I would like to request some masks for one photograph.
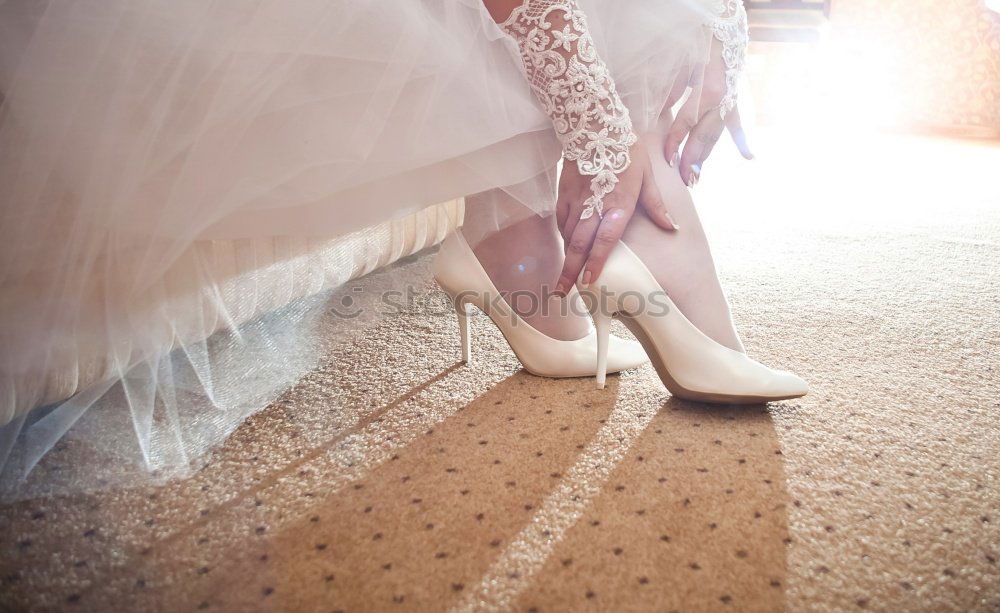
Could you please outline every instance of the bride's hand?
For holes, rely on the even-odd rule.
[[[722,51],[718,41],[714,41],[711,60],[705,70],[703,81],[700,88],[696,87],[678,113],[667,134],[664,153],[670,167],[677,167],[685,184],[691,187],[699,180],[703,165],[712,151],[724,128],[728,129],[741,155],[749,160],[754,157],[749,148],[741,122],[738,104],[731,109],[723,120],[719,111],[727,92],[726,75],[726,65],[721,55]],[[683,151],[679,153],[680,145],[687,138]]]
[[[591,195],[591,176],[581,174],[575,162],[565,161],[559,182],[557,202],[557,223],[565,244],[566,260],[555,289],[556,295],[565,296],[579,277],[581,271],[585,271],[582,280],[585,285],[598,277],[613,247],[617,244],[634,212],[637,203],[641,204],[651,219],[666,230],[679,229],[668,213],[653,175],[649,156],[641,140],[630,148],[631,165],[619,175],[619,182],[603,201],[603,217],[595,214],[586,219],[580,219],[586,201]]]

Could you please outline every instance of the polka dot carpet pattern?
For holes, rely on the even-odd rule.
[[[582,611],[833,610],[987,611],[1000,609],[1000,484],[1000,409],[997,263],[1000,259],[1000,187],[981,180],[1000,159],[995,146],[893,138],[873,143],[895,161],[881,171],[883,182],[859,196],[847,181],[829,183],[829,177],[851,174],[841,149],[801,159],[793,137],[772,135],[758,142],[755,166],[741,165],[720,150],[696,189],[739,326],[754,357],[796,371],[813,384],[810,396],[763,407],[711,407],[671,399],[649,366],[615,377],[599,392],[589,380],[545,380],[524,373],[497,331],[482,316],[474,317],[476,363],[460,366],[454,316],[426,310],[385,318],[361,339],[329,346],[323,364],[274,404],[245,422],[194,477],[160,487],[28,500],[0,508],[0,610],[293,611]],[[732,185],[769,185],[768,197],[749,200]],[[70,463],[78,450],[69,446],[44,461]],[[977,186],[955,199],[956,183]],[[429,257],[407,265],[427,269]],[[712,171],[729,178],[713,184]]]

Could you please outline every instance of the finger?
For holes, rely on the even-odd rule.
[[[671,168],[677,167],[680,155],[679,151],[682,144],[692,128],[692,125],[679,116],[671,125],[668,131],[664,147],[664,156]]]
[[[694,138],[694,131],[690,137],[684,148],[679,165],[679,169],[680,175],[684,183],[690,188],[694,187],[700,178],[701,168],[699,161],[701,159],[704,146],[702,142]]]
[[[664,150],[664,155],[671,167],[676,167],[680,156],[679,152],[681,145],[697,122],[696,110],[698,105],[691,96],[684,104],[668,130]]]
[[[556,285],[555,293],[560,296],[565,297],[578,278],[589,255],[596,231],[601,220],[596,214],[577,223],[567,245],[564,265]]]
[[[563,229],[566,224],[570,209],[570,203],[569,199],[563,198],[559,198],[556,204],[556,215],[557,227],[562,235]],[[562,236],[565,242],[565,235]]]
[[[570,201],[566,220],[563,225],[562,235],[564,246],[564,251],[568,250],[571,238],[576,228],[580,221],[580,216],[583,209],[583,204],[588,196],[580,196],[574,201]]]
[[[739,109],[737,104],[727,115],[726,120],[726,126],[741,155],[749,161],[755,158],[749,147],[744,129],[743,130]]]
[[[668,212],[650,165],[647,164],[644,174],[638,201],[645,210],[647,214],[657,225],[666,230],[678,230],[679,228]]]
[[[623,234],[627,224],[631,216],[631,212],[620,208],[615,208],[607,210],[596,231],[594,237],[585,266],[582,279],[582,285],[588,286],[599,277],[608,258],[613,248],[617,245]]]
[[[692,187],[700,180],[703,164],[710,154],[722,131],[722,122],[717,114],[718,110],[711,110],[692,131],[684,148],[681,158],[681,176],[687,186]]]

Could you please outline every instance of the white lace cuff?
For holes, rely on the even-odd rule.
[[[581,220],[603,212],[603,199],[618,184],[618,177],[630,164],[629,147],[637,141],[628,112],[621,100],[605,64],[598,55],[587,26],[586,16],[574,0],[525,0],[501,25],[502,29],[516,40],[530,85],[553,124],[563,147],[563,158],[568,161],[575,161],[581,173],[593,177],[591,184],[592,195],[586,200]]]
[[[722,55],[726,68],[726,91],[719,109],[721,117],[725,119],[726,115],[735,107],[737,99],[737,90],[739,77],[745,66],[747,49],[749,42],[749,31],[746,11],[741,0],[718,0],[715,12],[717,16],[709,24],[714,36],[723,44]]]

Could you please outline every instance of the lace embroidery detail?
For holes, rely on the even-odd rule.
[[[726,92],[719,109],[722,119],[736,106],[738,79],[745,66],[746,53],[749,42],[749,34],[746,11],[741,0],[719,0],[716,6],[717,17],[709,23],[714,36],[723,44],[723,57],[726,67]]]
[[[517,41],[526,73],[533,91],[552,121],[563,148],[563,159],[576,162],[581,173],[593,177],[591,184],[592,195],[585,201],[581,219],[603,214],[603,199],[618,184],[618,177],[630,164],[629,147],[636,142],[628,110],[621,100],[606,66],[599,56],[588,29],[585,15],[574,0],[526,0],[499,26]]]

